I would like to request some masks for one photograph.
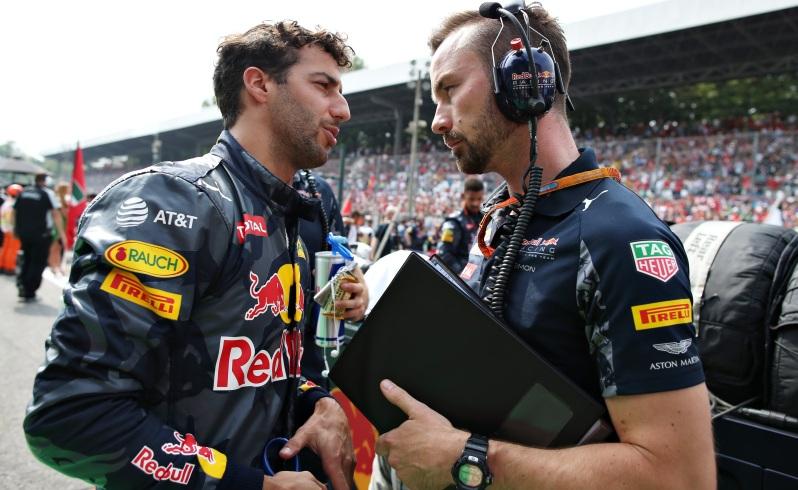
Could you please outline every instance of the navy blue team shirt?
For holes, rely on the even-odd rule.
[[[603,178],[554,192],[540,197],[509,283],[505,321],[534,349],[595,398],[676,390],[702,383],[704,377],[695,341],[687,257],[680,241],[638,196],[615,180]],[[485,260],[475,244],[462,277],[475,289],[482,290],[493,259]],[[563,171],[558,178],[598,168],[593,150],[583,149],[579,158]]]

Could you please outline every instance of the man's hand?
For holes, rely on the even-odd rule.
[[[333,398],[325,397],[316,402],[313,415],[299,428],[294,436],[285,445],[279,454],[283,459],[288,459],[294,456],[304,447],[308,447],[316,453],[321,459],[324,470],[336,490],[347,490],[352,487],[355,462],[352,441],[347,419],[343,410]]]
[[[358,280],[357,282],[344,282],[340,285],[341,289],[351,294],[350,299],[336,302],[336,306],[342,306],[345,310],[343,319],[353,321],[360,321],[364,316],[369,303],[368,289],[365,282],[365,277],[358,266],[354,272]]]
[[[277,473],[271,477],[265,475],[262,490],[306,490],[310,489],[314,490],[326,488],[324,484],[315,479],[312,473],[306,471],[302,472],[284,471]]]
[[[414,489],[440,489],[452,484],[451,468],[462,452],[469,435],[468,433],[455,429],[447,419],[424,404],[416,400],[404,390],[388,380],[382,380],[380,387],[386,399],[407,414],[409,419],[397,428],[384,434],[377,439],[376,450],[377,454],[386,458],[406,486]]]

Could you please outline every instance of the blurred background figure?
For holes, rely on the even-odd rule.
[[[51,227],[52,237],[48,258],[48,266],[54,274],[63,276],[64,272],[62,265],[65,243],[60,240],[56,232],[57,228]],[[70,185],[65,182],[60,182],[55,188],[55,194],[59,207],[54,210],[53,219],[58,219],[61,224],[61,229],[66,229],[67,221],[67,216],[70,205],[69,200]]]
[[[0,227],[3,237],[2,247],[0,249],[0,273],[11,275],[15,275],[17,257],[20,247],[20,242],[14,233],[14,207],[17,198],[23,190],[22,186],[18,184],[10,184],[6,190],[6,199],[0,208]]]
[[[18,296],[22,302],[30,302],[36,299],[36,292],[41,284],[43,272],[47,265],[47,261],[53,234],[53,225],[56,230],[58,238],[65,243],[66,241],[60,214],[58,210],[61,206],[54,193],[45,186],[47,174],[36,174],[34,185],[24,188],[20,194],[14,206],[14,233],[20,240],[23,255],[21,269],[17,279]]]
[[[462,207],[459,211],[448,216],[442,226],[437,251],[438,256],[453,272],[460,273],[468,262],[469,252],[474,243],[479,224],[482,218],[481,207],[484,197],[484,183],[480,178],[472,176],[465,180],[461,196],[462,202]]]
[[[398,210],[395,206],[388,206],[385,211],[383,218],[383,222],[378,226],[371,240],[371,244],[373,259],[374,261],[394,251],[402,250],[402,241],[397,220]]]

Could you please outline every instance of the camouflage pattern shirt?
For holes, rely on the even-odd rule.
[[[539,198],[510,279],[506,295],[505,320],[534,349],[573,381],[596,398],[674,390],[699,384],[705,379],[695,340],[687,256],[680,241],[637,195],[612,179],[604,178],[565,188]],[[495,259],[485,259],[476,244],[461,276],[475,291],[482,291]],[[598,168],[593,151],[586,148],[557,178]],[[501,220],[493,220],[485,241],[496,247],[499,239],[493,234]]]
[[[80,223],[70,281],[64,293],[65,307],[46,342],[46,362],[37,375],[24,426],[29,446],[38,459],[57,470],[103,488],[189,487],[194,488],[262,488],[261,456],[265,443],[275,436],[285,436],[309,414],[315,401],[327,393],[300,378],[305,295],[311,293],[307,257],[297,231],[298,219],[315,217],[317,202],[303,198],[252,158],[226,130],[208,155],[187,161],[163,163],[126,175],[110,185],[90,204]]]

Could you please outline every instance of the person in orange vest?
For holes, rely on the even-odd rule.
[[[12,184],[7,187],[6,192],[8,198],[0,208],[0,230],[4,236],[2,248],[0,248],[0,272],[11,275],[15,274],[16,260],[20,245],[20,240],[13,234],[14,224],[14,206],[17,197],[24,188],[18,184]]]

